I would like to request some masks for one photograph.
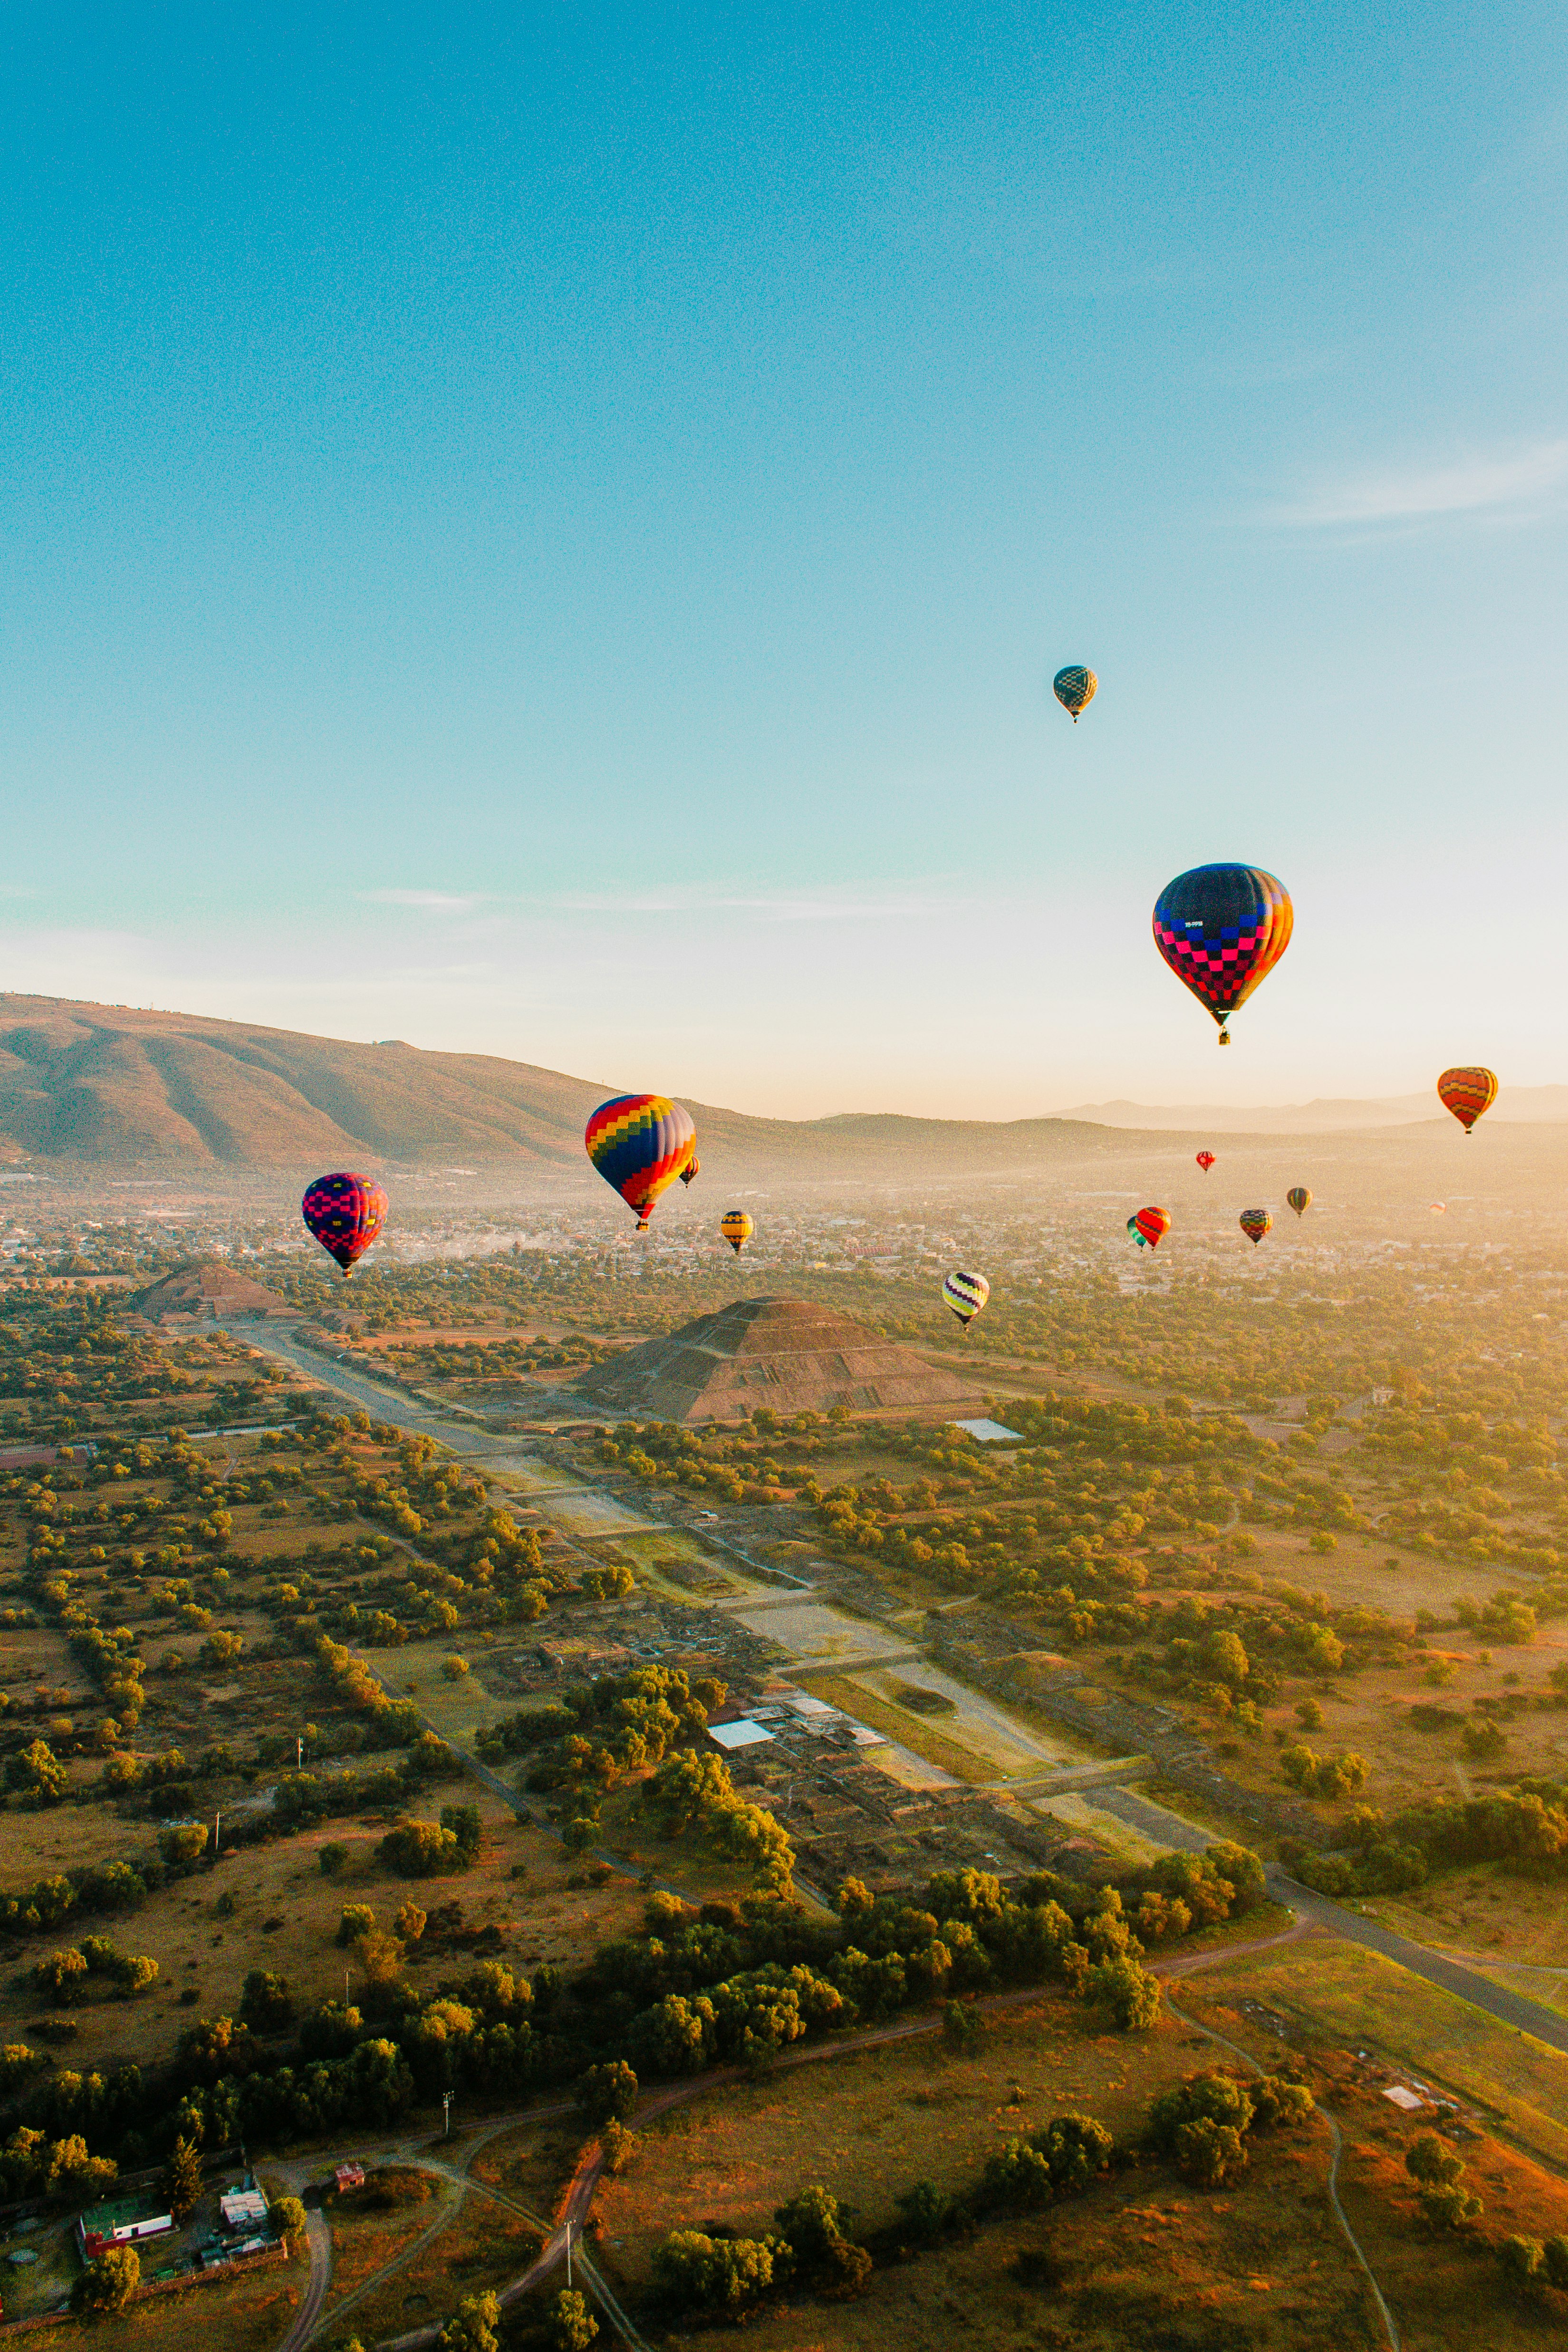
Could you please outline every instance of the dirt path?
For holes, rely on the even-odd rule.
[[[1343,2151],[1343,2135],[1336,2118],[1320,2101],[1318,2105],[1331,2134],[1331,2160],[1327,2185],[1333,2210],[1355,2260],[1365,2277],[1382,2321],[1391,2352],[1403,2352],[1402,2342],[1395,2319],[1342,2204],[1337,2189]],[[1265,2070],[1250,2053],[1178,2008],[1167,1996],[1166,2004],[1174,2016],[1208,2040],[1234,2053],[1257,2075],[1262,2078]],[[1274,1941],[1290,1940],[1281,1937]],[[1268,1948],[1261,1945],[1252,1948]]]

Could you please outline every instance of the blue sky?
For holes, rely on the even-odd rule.
[[[82,9],[13,16],[2,93],[8,215],[0,257],[4,878],[4,985],[487,1052],[788,1115],[870,1107],[1018,1116],[1088,1099],[1273,1101],[1424,1086],[1447,1060],[1487,1059],[1509,1081],[1562,1080],[1568,484],[1568,42],[1549,5],[582,8]],[[1226,856],[1270,866],[1295,895],[1297,939],[1216,1062],[1213,1026],[1154,955],[1148,909],[1175,871]],[[1101,696],[1075,730],[1050,699],[1050,675],[1073,658],[1099,671]]]

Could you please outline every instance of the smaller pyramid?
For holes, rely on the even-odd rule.
[[[784,1414],[845,1407],[854,1412],[926,1406],[941,1411],[975,1402],[978,1387],[868,1331],[843,1314],[806,1303],[763,1297],[737,1302],[629,1350],[579,1378],[578,1388],[598,1404],[632,1417],[689,1423],[737,1420],[761,1406]]]
[[[251,1318],[296,1318],[299,1312],[282,1297],[223,1262],[196,1261],[131,1297],[129,1307],[152,1324],[178,1317],[210,1321],[225,1317]]]

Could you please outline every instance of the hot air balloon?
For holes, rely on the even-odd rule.
[[[1242,1211],[1239,1220],[1241,1230],[1256,1246],[1272,1227],[1271,1214],[1263,1208],[1251,1208]]]
[[[1437,1081],[1437,1091],[1445,1108],[1460,1122],[1469,1137],[1476,1122],[1495,1102],[1500,1085],[1494,1072],[1478,1065],[1447,1068]]]
[[[585,1146],[593,1166],[638,1215],[638,1231],[644,1231],[658,1198],[695,1158],[695,1127],[687,1111],[671,1099],[656,1094],[637,1094],[611,1098],[594,1111],[585,1128]]]
[[[350,1171],[322,1175],[306,1192],[301,1205],[303,1220],[312,1235],[338,1264],[347,1279],[357,1261],[379,1237],[388,1212],[387,1194],[374,1180]]]
[[[966,1328],[985,1306],[989,1296],[989,1284],[982,1275],[959,1271],[950,1274],[944,1279],[942,1295],[947,1306]]]
[[[1291,1189],[1286,1195],[1287,1202],[1300,1218],[1312,1202],[1313,1195],[1308,1188],[1299,1185]]]
[[[1216,1162],[1216,1155],[1206,1150],[1198,1152],[1196,1156],[1196,1162],[1206,1175]]]
[[[1084,665],[1070,665],[1060,670],[1053,680],[1053,694],[1076,723],[1079,716],[1092,699],[1097,690],[1098,681],[1094,673]]]
[[[684,1186],[688,1186],[700,1174],[700,1163],[694,1154],[685,1167],[681,1171],[680,1179]]]
[[[722,1217],[719,1229],[724,1239],[729,1243],[737,1257],[755,1231],[753,1221],[747,1213],[737,1210],[730,1210]]]
[[[1139,1211],[1128,1222],[1128,1230],[1141,1244],[1146,1244],[1151,1249],[1157,1248],[1159,1242],[1169,1230],[1172,1221],[1168,1213],[1157,1206],[1149,1206]]]
[[[1129,1237],[1141,1250],[1145,1245],[1145,1237],[1139,1229],[1137,1217],[1136,1213],[1126,1220],[1126,1231]]]
[[[1430,1204],[1432,1213],[1446,1213],[1447,1203],[1442,1202],[1437,1202]]]
[[[1262,869],[1239,865],[1213,865],[1190,870],[1176,877],[1159,896],[1153,915],[1154,940],[1165,961],[1220,1024],[1219,1044],[1229,1044],[1228,1017],[1243,1003],[1282,955],[1292,933],[1293,908],[1283,884]]]

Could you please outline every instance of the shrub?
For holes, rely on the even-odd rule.
[[[450,1681],[456,1682],[467,1675],[470,1671],[468,1661],[460,1655],[453,1654],[443,1660],[441,1672],[444,1677]]]
[[[347,1844],[340,1842],[329,1842],[322,1845],[319,1853],[319,1864],[322,1874],[330,1877],[339,1875],[350,1859],[350,1850]]]
[[[296,2006],[292,1990],[287,1978],[277,1973],[258,1969],[248,1972],[244,1983],[240,2010],[241,2021],[255,2032],[262,2034],[280,2032],[293,2021]]]
[[[580,2077],[574,2088],[574,2100],[587,2120],[596,2126],[613,2120],[623,2123],[634,2110],[639,2094],[638,2079],[632,2068],[622,2060],[592,2066]]]
[[[363,1903],[343,1906],[334,1940],[340,1948],[348,1948],[375,1929],[377,1920],[372,1907]]]
[[[141,2262],[133,2246],[114,2246],[97,2256],[77,2278],[70,2295],[73,2310],[99,2315],[110,2315],[122,2311],[141,2283]]]
[[[492,2292],[465,2297],[436,2338],[440,2352],[498,2352],[497,2328],[500,2314],[499,2298]]]
[[[774,2219],[792,2252],[799,2272],[816,2280],[833,2294],[843,2298],[862,2292],[870,2276],[873,2263],[867,2249],[850,2241],[845,2225],[851,2219],[850,2210],[820,2184],[812,2184],[776,2210]]]
[[[1173,2153],[1183,2174],[1203,2189],[1217,2189],[1234,2179],[1247,2165],[1248,2158],[1241,2133],[1233,2126],[1217,2123],[1210,2116],[1199,2116],[1181,2124],[1176,2130]]]
[[[911,2242],[919,2244],[932,2244],[941,2236],[947,2223],[951,2210],[948,2199],[929,2180],[921,2180],[897,2197],[896,2201],[905,2234]]]
[[[562,2290],[556,2294],[549,2307],[549,2334],[554,2352],[585,2352],[599,2333],[598,2324],[581,2294],[574,2290]]]
[[[388,1867],[403,1876],[423,1877],[462,1865],[458,1839],[451,1830],[428,1821],[408,1820],[391,1831],[378,1843],[378,1858]]]
[[[769,2292],[788,2282],[793,2268],[792,2250],[781,2240],[715,2239],[696,2231],[674,2231],[653,2253],[653,2281],[664,2299],[675,2313],[713,2312],[735,2320],[756,2307]]]

